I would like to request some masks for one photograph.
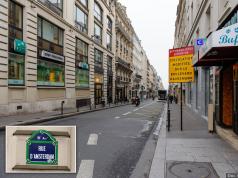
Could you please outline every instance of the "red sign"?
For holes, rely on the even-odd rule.
[[[186,55],[194,54],[194,46],[189,46],[187,47],[182,48],[170,49],[169,52],[169,57],[183,56]]]

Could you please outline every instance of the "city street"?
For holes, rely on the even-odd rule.
[[[73,178],[90,177],[93,173],[93,178],[126,178],[132,176],[139,178],[140,177],[144,177],[149,174],[151,163],[156,145],[156,141],[153,136],[153,132],[158,124],[158,120],[163,109],[163,103],[150,100],[144,102],[138,107],[130,105],[84,114],[72,117],[40,124],[38,125],[77,125],[77,174],[46,174],[42,175],[38,174],[5,174],[5,155],[0,153],[0,177],[19,178],[26,178],[31,177],[38,178],[42,177],[51,178],[56,178],[66,177]],[[5,153],[5,133],[0,131],[0,152]]]

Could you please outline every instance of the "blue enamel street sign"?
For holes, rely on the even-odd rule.
[[[38,131],[34,131],[31,137],[27,140],[26,145],[26,163],[28,164],[32,164],[53,165],[57,165],[58,163],[58,143],[54,137],[47,131],[43,130],[36,130]]]
[[[197,39],[197,45],[199,46],[203,45],[203,39]]]
[[[201,46],[204,45],[205,39],[201,38],[203,39],[197,39],[197,46]]]
[[[14,42],[14,51],[21,54],[25,54],[26,50],[26,43],[24,41],[17,39],[15,39]]]

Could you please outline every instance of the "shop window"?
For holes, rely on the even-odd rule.
[[[89,88],[89,71],[84,69],[76,68],[76,87],[83,88]]]
[[[24,56],[12,53],[9,53],[9,71],[8,69],[9,74],[9,78],[8,83],[11,85],[24,85]]]
[[[8,37],[9,42],[9,46],[8,51],[9,51],[8,56],[8,84],[11,85],[24,85],[24,68],[25,64],[24,55],[21,55],[14,51],[14,42],[16,39],[19,40],[23,40],[23,10],[22,6],[21,6],[16,3],[12,1],[9,1],[9,14],[8,19],[9,25],[8,23],[9,33],[9,39]]]
[[[40,1],[42,3],[51,10],[60,16],[63,16],[63,0],[37,0]]]
[[[82,11],[79,7],[76,6],[76,24],[80,30],[81,31],[87,33],[88,27],[88,17],[86,13]]]
[[[43,60],[38,60],[37,71],[37,85],[40,86],[52,86],[63,87],[64,85],[64,65],[62,64],[52,62]]]

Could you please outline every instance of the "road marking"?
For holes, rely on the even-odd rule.
[[[95,161],[93,160],[82,160],[79,168],[78,173],[76,178],[92,178],[93,176],[94,165]]]
[[[137,109],[132,110],[135,111],[136,111],[140,109],[141,108],[137,108]]]
[[[97,145],[98,138],[98,134],[90,134],[87,144],[88,145]]]
[[[126,115],[130,114],[132,112],[128,112],[123,114],[121,114],[125,116]]]
[[[116,115],[115,119],[119,119],[121,117],[117,116]]]

